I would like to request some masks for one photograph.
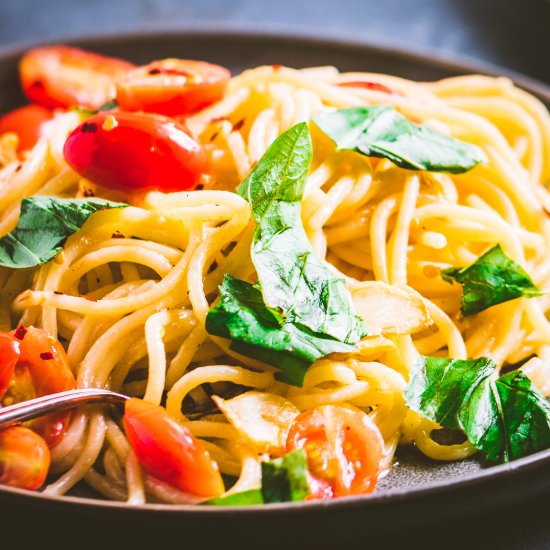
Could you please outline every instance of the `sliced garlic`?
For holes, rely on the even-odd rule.
[[[274,394],[250,391],[229,400],[225,400],[218,396],[213,396],[214,401],[229,421],[248,443],[259,453],[268,453],[273,456],[282,456],[285,451],[286,438],[292,422],[300,412],[297,407],[282,397]]]
[[[379,281],[369,281],[358,284],[351,291],[353,302],[357,311],[363,318],[367,326],[369,336],[385,334],[412,334],[420,331],[432,324],[432,320],[421,295],[410,287],[388,285]]]

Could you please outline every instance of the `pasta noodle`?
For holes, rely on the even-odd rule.
[[[471,264],[487,248],[498,242],[509,257],[526,269],[541,290],[550,285],[550,223],[546,185],[550,182],[550,117],[542,104],[508,80],[477,75],[451,78],[432,83],[418,83],[383,74],[341,73],[330,67],[297,70],[281,67],[258,67],[232,78],[225,98],[187,118],[187,126],[207,150],[209,170],[198,191],[122,196],[132,206],[98,212],[69,240],[55,260],[37,268],[18,272],[0,267],[0,326],[6,331],[20,323],[42,327],[65,343],[79,387],[107,388],[161,403],[202,441],[224,475],[238,478],[230,493],[259,486],[261,459],[220,411],[209,409],[209,395],[231,395],[233,391],[255,390],[282,396],[301,411],[327,404],[345,404],[366,411],[381,430],[388,452],[388,466],[398,443],[415,443],[422,453],[436,460],[459,460],[476,452],[469,442],[443,446],[431,437],[438,426],[407,409],[402,393],[411,368],[420,354],[459,358],[492,357],[499,368],[535,355],[523,368],[545,395],[550,395],[548,368],[550,352],[549,298],[517,299],[488,309],[474,317],[460,317],[460,288],[439,278],[441,269]],[[344,279],[350,292],[368,280],[418,290],[433,324],[419,332],[365,336],[352,352],[328,355],[311,365],[301,389],[276,380],[275,368],[230,350],[227,340],[207,334],[204,319],[217,298],[224,273],[253,282],[255,270],[249,253],[254,225],[249,204],[233,192],[278,135],[315,114],[360,105],[391,105],[410,119],[482,148],[489,161],[459,175],[406,170],[388,162],[337,149],[315,126],[310,126],[314,155],[302,204],[303,225],[316,254]],[[186,503],[197,501],[142,472],[121,428],[106,409],[78,410],[64,438],[52,450],[53,470],[58,477],[44,491],[59,496],[83,481],[104,497],[139,504],[147,500]],[[15,228],[22,198],[37,194],[64,197],[100,196],[118,201],[121,197],[77,175],[65,162],[62,152],[67,133],[84,120],[79,112],[58,112],[44,136],[21,162],[9,135],[0,136],[0,236]],[[396,92],[388,93],[375,88],[346,85],[355,82],[376,82]],[[197,418],[193,410],[206,410]]]

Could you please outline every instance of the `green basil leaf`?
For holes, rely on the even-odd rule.
[[[386,106],[371,106],[369,107],[355,107],[317,115],[312,118],[316,125],[335,142],[338,149],[352,150],[367,156],[385,158],[400,167],[413,170],[441,171],[458,174],[468,171],[481,162],[487,162],[485,154],[479,147],[443,135],[425,126],[419,126],[409,121],[392,107]]]
[[[203,504],[219,506],[243,506],[264,504],[264,501],[261,489],[252,489],[249,490],[231,494],[224,496],[210,499]]]
[[[303,501],[310,493],[307,481],[307,458],[305,452],[301,449],[292,452],[281,458],[261,463],[262,474],[261,489],[253,489],[208,500],[204,504],[220,506],[241,506],[280,502]]]
[[[404,394],[408,406],[414,411],[446,428],[461,429],[472,444],[486,455],[487,459],[493,461],[507,462],[550,447],[550,405],[522,371],[513,371],[494,381],[489,378],[496,367],[494,362],[486,358],[463,360],[422,357],[414,368]]]
[[[303,501],[310,493],[307,481],[307,458],[304,450],[300,449],[288,454],[281,458],[266,462],[262,462],[262,495],[266,503],[296,501]]]
[[[324,335],[349,344],[355,344],[367,332],[363,320],[355,314],[350,295],[341,279],[334,276],[320,259],[316,257],[310,244],[301,221],[301,203],[312,154],[312,146],[308,128],[304,122],[288,130],[276,139],[236,191],[251,204],[256,225],[251,254],[257,272],[264,301],[269,308],[281,310],[287,321],[307,328],[316,334]]]
[[[90,215],[100,210],[111,208],[122,208],[128,205],[96,198],[76,199],[62,199],[44,196],[33,196],[22,200],[21,211],[17,225],[14,230],[0,239],[0,266],[12,268],[30,268],[49,262],[59,253],[68,237],[72,235],[81,228]]]
[[[543,294],[534,283],[522,267],[505,255],[500,245],[497,244],[482,255],[470,266],[463,268],[452,267],[441,271],[441,275],[444,280],[451,283],[457,282],[463,285],[463,295],[461,301],[461,311],[464,316],[476,314],[492,306],[521,297],[536,297]]]
[[[226,274],[220,288],[220,302],[209,311],[206,320],[206,330],[211,334],[231,339],[230,349],[275,366],[282,370],[278,378],[292,385],[301,386],[309,365],[318,359],[330,353],[351,351],[353,346],[313,333],[307,328],[287,321],[277,312],[266,307],[260,290],[255,286]]]
[[[411,409],[420,413],[425,417],[449,429],[460,429],[458,417],[464,399],[485,379],[495,370],[495,364],[491,359],[483,358],[472,360],[464,360],[430,357],[422,357],[416,365],[404,394],[407,404]]]

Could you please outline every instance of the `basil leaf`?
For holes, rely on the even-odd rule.
[[[267,462],[262,462],[262,495],[266,503],[296,501],[303,501],[310,493],[307,481],[307,458],[304,450],[300,449],[288,454],[284,457]]]
[[[219,506],[243,506],[263,504],[264,502],[261,489],[251,489],[243,492],[235,493],[220,497],[210,499],[204,504]]]
[[[500,245],[497,244],[482,255],[470,266],[463,268],[449,268],[441,271],[442,280],[452,283],[457,282],[463,285],[463,295],[461,301],[461,311],[464,316],[473,315],[492,306],[521,297],[536,297],[543,294],[534,283],[522,267],[505,255]]]
[[[408,406],[413,410],[420,413],[425,417],[449,429],[461,429],[458,417],[463,402],[478,385],[482,381],[492,374],[495,368],[495,364],[491,359],[483,358],[472,360],[464,360],[430,357],[422,357],[418,362],[407,386],[404,395]]]
[[[255,286],[226,274],[220,288],[220,302],[209,311],[206,320],[207,333],[231,339],[230,349],[275,366],[282,370],[277,377],[289,384],[301,386],[309,365],[321,357],[333,352],[345,352],[353,350],[353,346],[313,333],[305,327],[287,322],[279,313],[266,307],[260,290]]]
[[[236,191],[251,204],[256,225],[251,254],[258,276],[265,303],[268,307],[282,311],[287,320],[320,335],[325,335],[349,344],[355,344],[367,332],[363,320],[355,314],[350,295],[341,279],[334,277],[322,261],[316,257],[310,244],[301,221],[301,203],[312,154],[312,146],[307,124],[301,123],[288,130],[276,139]]]
[[[495,368],[494,362],[486,358],[463,360],[422,357],[414,368],[404,394],[408,406],[414,411],[446,428],[462,430],[473,445],[485,454],[488,460],[507,462],[550,447],[550,405],[522,371],[511,372],[494,381],[489,378]]]
[[[205,504],[221,506],[241,506],[280,502],[303,501],[310,493],[307,481],[307,458],[305,452],[301,449],[292,452],[281,458],[266,462],[262,462],[262,484],[261,489],[254,489],[208,500]]]
[[[96,198],[76,199],[62,199],[44,196],[33,196],[22,200],[21,211],[17,225],[14,230],[0,239],[0,266],[12,268],[25,268],[34,267],[48,262],[54,258],[62,248],[67,238],[77,232],[92,213],[108,208],[122,208],[128,205]]]
[[[481,162],[486,162],[487,158],[482,150],[476,146],[443,135],[427,127],[413,124],[392,107],[384,106],[371,106],[369,107],[355,107],[317,115],[312,118],[316,125],[335,142],[338,149],[349,149],[368,156],[388,159],[399,167],[413,170],[442,171],[458,174],[468,171]]]

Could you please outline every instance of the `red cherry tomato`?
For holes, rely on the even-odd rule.
[[[385,92],[383,93],[402,95],[396,91],[380,83],[367,81],[350,81],[338,83],[340,87],[352,87],[368,89],[376,91]]]
[[[173,116],[190,113],[207,106],[219,100],[223,97],[231,75],[226,68],[205,62],[177,59],[164,59],[136,69],[125,74],[116,84],[116,99],[122,109],[132,111],[139,110]]]
[[[21,402],[30,399],[76,388],[75,378],[70,368],[66,354],[59,341],[52,337],[44,330],[33,327],[19,327],[12,334],[19,343],[20,355],[12,375],[9,386],[2,400],[4,405]],[[44,438],[51,448],[63,435],[70,421],[72,413],[69,411],[51,414],[29,422],[25,424]]]
[[[42,486],[46,478],[50,463],[50,453],[44,439],[29,429],[22,426],[12,426],[0,431],[0,484],[31,490],[36,490]]]
[[[9,112],[0,118],[0,134],[7,132],[13,132],[17,134],[19,138],[19,150],[27,150],[32,148],[41,136],[42,132],[42,125],[51,119],[53,115],[51,111],[43,107],[36,105],[28,105]]]
[[[183,125],[163,116],[140,113],[113,112],[94,115],[70,134],[64,146],[64,155],[66,160],[79,174],[95,183],[111,189],[129,192],[136,192],[156,189],[167,192],[192,189],[199,181],[200,177],[206,170],[206,156],[200,144],[191,137],[188,131]]]
[[[0,333],[0,399],[4,395],[9,385],[13,375],[15,367],[20,357],[20,351],[19,342],[11,334],[5,333]]]
[[[217,496],[224,491],[224,485],[217,466],[203,446],[191,433],[188,429],[169,416],[164,408],[133,397],[126,402],[123,421],[126,434],[139,462],[146,472],[182,491],[206,498]]]
[[[336,405],[327,405],[303,412],[295,420],[289,432],[287,440],[287,451],[305,449],[308,460],[308,468],[312,476],[321,482],[328,483],[332,488],[335,497],[368,493],[374,490],[384,457],[384,442],[379,430],[372,420],[364,412]]]
[[[24,92],[31,102],[49,108],[66,108],[77,105],[92,109],[96,109],[115,96],[115,80],[127,71],[134,68],[133,64],[119,59],[103,56],[76,48],[60,46],[31,49],[20,61],[20,77]]]

